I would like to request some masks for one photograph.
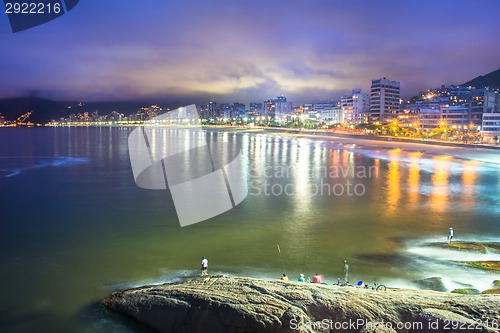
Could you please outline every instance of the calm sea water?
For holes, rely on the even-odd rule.
[[[310,276],[320,272],[329,284],[342,276],[343,260],[349,260],[351,281],[379,282],[392,286],[411,286],[411,281],[429,276],[442,276],[450,289],[466,282],[484,290],[498,275],[467,269],[459,260],[500,260],[496,254],[474,254],[457,256],[453,252],[429,249],[421,244],[433,241],[445,242],[449,226],[455,228],[455,239],[500,241],[500,164],[460,158],[425,147],[401,144],[399,148],[347,138],[290,136],[258,131],[249,132],[209,130],[209,136],[241,147],[248,179],[249,195],[240,205],[224,214],[188,227],[180,228],[171,195],[168,191],[141,189],[135,185],[128,153],[127,140],[131,128],[36,128],[36,129],[0,129],[0,258],[2,265],[0,272],[0,324],[3,332],[39,332],[41,327],[50,332],[138,332],[137,328],[127,327],[107,317],[96,306],[97,301],[114,290],[143,284],[173,281],[197,275],[201,255],[209,257],[211,273],[277,278],[285,271],[293,280],[301,273]],[[495,160],[499,153],[486,150],[487,160]]]

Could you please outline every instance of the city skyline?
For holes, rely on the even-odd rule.
[[[0,98],[33,95],[56,100],[83,100],[90,101],[156,99],[200,102],[213,99],[220,101],[239,101],[247,104],[283,94],[296,102],[337,100],[357,87],[368,93],[372,79],[384,77],[401,82],[401,97],[408,98],[423,90],[443,85],[460,84],[479,75],[483,75],[497,69],[500,56],[500,45],[493,42],[500,29],[500,22],[495,15],[500,7],[498,1],[462,2],[443,1],[436,5],[429,1],[402,4],[395,1],[349,3],[320,1],[312,3],[265,2],[237,3],[222,1],[184,4],[156,1],[120,6],[116,0],[98,4],[82,2],[67,15],[38,27],[15,34],[11,33],[6,15],[0,15],[0,28],[2,61],[0,65]]]

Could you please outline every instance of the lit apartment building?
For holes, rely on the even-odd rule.
[[[484,113],[490,113],[495,112],[496,102],[496,93],[487,89],[475,89],[471,91],[470,106],[470,122],[474,124],[474,126],[479,127],[478,130],[482,126],[483,116]]]
[[[254,102],[250,103],[249,111],[249,115],[254,116],[258,116],[262,115],[263,111],[263,103],[259,102]]]
[[[444,121],[447,127],[466,128],[470,125],[469,110],[469,104],[452,105],[446,104],[440,106],[440,112],[441,120]]]
[[[439,108],[421,108],[420,110],[419,108],[418,119],[418,123],[420,128],[430,130],[436,128],[440,126],[441,117]]]
[[[393,118],[397,117],[397,114],[400,108],[400,82],[387,79],[385,77],[378,79],[372,80],[370,100],[369,123],[379,123],[390,122]]]
[[[282,96],[277,97],[263,102],[264,116],[270,117],[274,117],[279,116],[290,114],[292,111],[292,107],[291,102],[287,101],[286,97]]]
[[[345,95],[341,97],[341,107],[343,115],[343,121],[347,124],[354,124],[367,123],[368,119],[367,115],[369,108],[369,98],[367,94],[362,94],[362,89],[354,89],[350,95]]]
[[[307,107],[309,116],[309,118],[318,120],[320,122],[325,123],[329,125],[343,123],[344,121],[341,106],[336,103],[314,103],[311,108]]]
[[[492,142],[499,143],[500,131],[500,113],[494,112],[496,113],[484,113],[482,121],[482,134],[485,142]]]

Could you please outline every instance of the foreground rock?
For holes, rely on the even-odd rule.
[[[116,292],[102,300],[102,304],[109,309],[136,320],[160,332],[362,332],[452,332],[443,328],[452,322],[467,326],[470,332],[499,332],[498,323],[500,316],[500,295],[463,295],[430,291],[389,289],[385,292],[354,288],[281,281],[219,276],[210,276],[181,283],[150,286]]]

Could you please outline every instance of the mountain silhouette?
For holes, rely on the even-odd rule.
[[[473,79],[462,84],[461,86],[473,86],[478,88],[481,87],[500,88],[500,68],[483,76],[479,76]]]

